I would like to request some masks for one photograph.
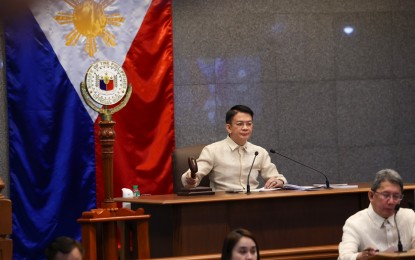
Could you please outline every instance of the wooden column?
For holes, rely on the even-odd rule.
[[[100,130],[99,135],[100,133],[100,140],[102,151],[103,168],[104,182],[104,200],[102,204],[102,208],[115,208],[117,207],[116,203],[113,199],[113,155],[114,153],[113,148],[116,135],[114,129],[115,122],[111,120],[105,120],[100,122],[99,121]]]
[[[99,124],[100,128],[99,135],[102,151],[104,186],[104,199],[100,208],[85,212],[83,212],[82,216],[77,222],[81,224],[82,230],[82,243],[85,250],[84,260],[91,260],[101,259],[106,260],[121,259],[126,260],[131,259],[142,259],[150,257],[150,248],[148,230],[148,221],[151,215],[145,215],[143,209],[139,209],[135,211],[124,208],[117,208],[117,202],[114,201],[113,194],[113,147],[116,135],[114,129],[115,122],[111,120],[111,114],[104,114]],[[121,249],[118,249],[118,230],[120,235]]]
[[[92,109],[100,114],[99,131],[99,137],[101,146],[102,164],[104,184],[104,199],[99,208],[84,212],[78,221],[81,225],[82,229],[82,243],[85,248],[85,260],[106,259],[110,260],[117,259],[131,259],[125,256],[140,256],[149,257],[148,229],[147,221],[150,216],[144,214],[144,209],[136,212],[122,208],[117,208],[117,202],[114,201],[113,188],[113,166],[114,146],[116,134],[114,129],[115,123],[112,119],[112,114],[118,111],[124,107],[128,101],[131,95],[132,89],[131,85],[123,85],[127,83],[125,74],[118,65],[110,61],[102,61],[93,64],[88,71],[86,77],[94,75],[106,77],[105,69],[100,69],[100,65],[114,67],[117,71],[113,76],[118,75],[122,80],[117,83],[121,89],[126,87],[126,92],[124,96],[117,104],[104,104],[103,100],[93,98],[88,92],[86,84],[87,80],[81,83],[81,94],[85,101]],[[118,253],[118,231],[120,231],[121,238],[125,240],[128,238],[142,235],[141,239],[148,242],[143,245],[140,243],[133,243],[133,246],[142,248],[141,253],[137,252],[130,253],[130,240],[126,241],[126,245]],[[98,82],[98,77],[93,80],[92,89]],[[138,226],[138,230],[129,228],[132,226]],[[114,98],[118,98],[114,95],[105,97]]]

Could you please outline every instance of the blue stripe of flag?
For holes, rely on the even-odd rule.
[[[92,121],[47,39],[30,12],[15,20],[5,22],[7,92],[10,158],[10,195],[13,206],[13,259],[44,259],[44,250],[51,240],[58,236],[64,235],[73,237],[77,239],[81,239],[80,226],[76,221],[83,212],[96,207],[94,131]]]

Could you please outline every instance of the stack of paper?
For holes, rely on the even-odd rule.
[[[272,191],[279,190],[282,188],[271,188],[267,189],[263,187],[261,188],[251,190],[251,192],[259,192]]]
[[[341,189],[342,188],[358,188],[358,185],[352,185],[345,183],[342,183],[338,184],[330,184],[330,187],[333,188]],[[326,184],[313,184],[313,186],[318,187],[325,188],[326,186]]]
[[[313,190],[317,190],[322,189],[321,187],[313,186],[303,186],[291,184],[284,184],[283,189],[288,190],[306,190],[304,191]]]

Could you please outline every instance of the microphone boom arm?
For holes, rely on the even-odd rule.
[[[273,153],[277,154],[283,157],[299,164],[305,167],[315,171],[321,174],[325,177],[326,189],[330,189],[331,188],[327,177],[324,173],[318,170],[304,164],[295,160],[284,155],[279,153],[272,149],[270,149],[270,152]]]

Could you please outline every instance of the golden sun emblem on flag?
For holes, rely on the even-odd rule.
[[[112,47],[116,46],[116,39],[114,35],[107,30],[107,25],[120,26],[124,21],[126,19],[117,13],[113,14],[106,14],[105,9],[117,0],[104,0],[100,2],[96,2],[93,0],[86,0],[82,1],[78,0],[65,0],[66,3],[73,8],[73,12],[58,12],[54,19],[61,25],[73,24],[74,28],[70,33],[65,36],[67,46],[72,46],[76,45],[81,37],[82,36],[86,38],[85,50],[91,58],[97,51],[96,37],[100,37],[107,47]]]

